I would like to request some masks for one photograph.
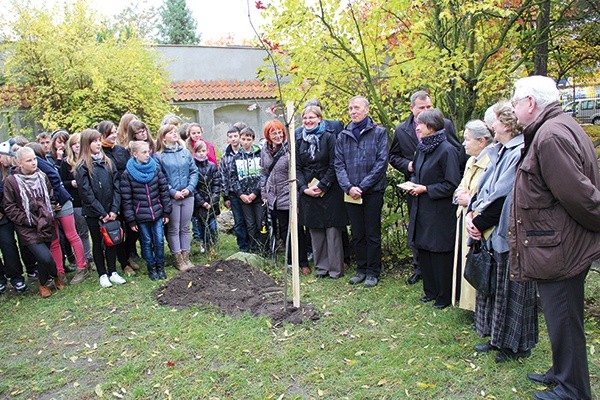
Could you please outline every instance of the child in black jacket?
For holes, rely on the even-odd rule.
[[[195,192],[194,211],[194,215],[198,220],[201,252],[207,251],[204,248],[209,248],[215,243],[217,236],[217,227],[216,216],[220,214],[219,201],[221,190],[221,175],[215,163],[209,161],[207,157],[208,151],[208,147],[204,141],[197,141],[194,146],[194,159],[199,172],[199,177]]]

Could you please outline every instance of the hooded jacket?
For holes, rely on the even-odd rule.
[[[234,193],[238,197],[244,194],[248,195],[253,193],[257,196],[255,202],[260,200],[260,181],[261,167],[260,165],[261,151],[259,146],[253,144],[251,149],[248,153],[241,147],[233,159],[229,182],[230,186],[230,191]]]

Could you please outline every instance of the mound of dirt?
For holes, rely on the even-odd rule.
[[[183,308],[194,305],[206,305],[219,307],[224,313],[236,315],[246,311],[257,316],[264,316],[272,319],[276,325],[285,322],[299,324],[306,320],[315,320],[320,318],[312,305],[303,305],[299,308],[294,308],[290,301],[284,308],[283,299],[283,288],[277,284],[275,280],[263,272],[248,264],[238,260],[216,260],[205,266],[199,266],[178,274],[156,290],[156,297],[159,304],[179,308]]]

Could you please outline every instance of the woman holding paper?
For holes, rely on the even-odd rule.
[[[412,180],[415,186],[407,191],[414,199],[410,214],[408,238],[410,244],[419,250],[419,261],[422,271],[424,296],[420,299],[423,303],[434,301],[434,308],[443,309],[451,304],[453,259],[455,238],[456,208],[452,201],[453,194],[460,181],[459,153],[446,139],[443,115],[437,108],[421,112],[416,120],[417,130],[421,139],[418,145],[414,165],[415,172]]]
[[[343,193],[337,182],[334,166],[334,162],[336,137],[334,132],[327,129],[323,123],[321,109],[315,106],[308,106],[302,112],[302,136],[296,145],[297,157],[297,181],[300,198],[299,208],[300,216],[300,223],[309,228],[311,237],[316,276],[320,278],[327,278],[337,279],[343,276],[344,259],[341,228],[348,224],[348,219],[343,202]]]

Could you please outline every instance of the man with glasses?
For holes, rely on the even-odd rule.
[[[541,76],[531,76],[517,80],[512,102],[518,121],[524,128],[524,147],[517,168],[508,234],[510,249],[510,279],[536,282],[545,318],[552,351],[552,367],[544,374],[530,373],[527,379],[555,388],[551,390],[535,392],[534,399],[542,400],[573,399],[591,400],[591,392],[584,326],[584,283],[592,262],[600,256],[600,175],[594,147],[589,137],[571,116],[563,112],[559,100],[559,92],[553,79]]]

